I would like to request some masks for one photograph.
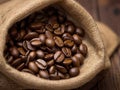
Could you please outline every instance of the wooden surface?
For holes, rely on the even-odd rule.
[[[93,17],[94,19],[102,22],[106,24],[113,29],[113,31],[119,35],[120,37],[120,0],[77,0],[78,2],[84,6]],[[110,59],[111,59],[112,66],[111,67],[105,75],[103,79],[96,83],[93,88],[89,89],[92,90],[120,90],[120,47],[118,47],[113,54]]]
[[[106,24],[112,28],[114,32],[118,34],[120,37],[120,0],[77,0],[78,2],[84,6],[93,17],[94,19],[102,22]],[[111,67],[105,75],[103,76],[103,72],[98,76],[100,77],[97,77],[98,82],[95,84],[96,80],[94,80],[92,81],[94,85],[91,86],[95,86],[90,89],[84,89],[84,86],[82,90],[116,90],[120,90],[120,47],[117,48],[117,49],[111,57],[111,61],[112,65]],[[14,88],[16,87],[10,87],[13,86],[15,84],[11,82],[6,80],[7,79],[3,79],[5,78],[1,73],[0,82],[1,83],[0,85],[5,85],[3,84],[9,83],[14,84],[12,85],[10,85],[6,87]],[[0,86],[0,90],[6,90],[6,88],[2,86]],[[5,0],[0,0],[0,2],[7,1]],[[78,89],[76,90],[81,90],[81,89],[82,88]],[[102,79],[99,78],[101,78],[102,76]],[[16,88],[18,87],[17,85]]]

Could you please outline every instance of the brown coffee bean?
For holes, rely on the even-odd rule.
[[[73,66],[79,67],[80,65],[80,60],[75,56],[74,56],[70,59],[72,59]]]
[[[87,52],[88,52],[87,47],[85,44],[81,44],[79,47],[80,52],[85,56],[86,56]]]
[[[45,44],[46,36],[44,34],[40,34],[39,36],[40,40],[42,43],[43,44]]]
[[[39,29],[41,30],[35,30],[36,32],[41,34],[45,33],[46,29],[44,28]]]
[[[56,65],[56,69],[62,73],[67,73],[67,69],[65,67],[58,65]]]
[[[11,56],[7,59],[7,63],[11,64],[13,61],[13,56]]]
[[[49,60],[53,59],[54,55],[55,54],[46,54],[44,58],[45,60]]]
[[[30,50],[35,50],[36,48],[32,46],[30,42],[28,41],[26,41],[26,46],[24,48],[28,47],[26,48]]]
[[[36,30],[41,29],[41,27],[45,24],[38,22],[34,22],[36,23],[31,23],[30,28],[34,29],[38,29]]]
[[[70,77],[70,75],[69,74],[65,74],[65,79],[69,79]]]
[[[24,39],[28,39],[37,38],[39,36],[38,33],[34,32],[30,32],[24,36]]]
[[[28,69],[23,69],[22,72],[26,72],[34,75],[34,72],[32,70]]]
[[[28,50],[26,41],[23,41],[22,45],[23,47],[26,51]]]
[[[48,67],[52,66],[53,64],[54,66],[54,60],[51,60],[47,62]]]
[[[72,59],[70,58],[66,58],[63,62],[64,65],[70,65],[72,63]]]
[[[65,79],[64,73],[63,75],[61,72],[58,72],[58,75],[61,79]]]
[[[36,52],[35,51],[31,51],[28,56],[29,61],[33,61],[34,60],[36,56]]]
[[[64,45],[68,47],[72,47],[74,44],[75,43],[71,40],[65,40],[64,43]]]
[[[47,68],[47,64],[44,60],[40,59],[37,59],[35,62],[35,63],[39,69],[46,69]]]
[[[44,71],[40,70],[39,73],[40,77],[45,79],[49,79],[49,75],[47,71],[46,70]]]
[[[74,55],[79,59],[81,65],[82,63],[83,65],[84,57],[81,53],[78,53]]]
[[[29,62],[28,67],[28,68],[34,72],[35,73],[37,73],[39,70],[36,64],[34,63],[36,62]]]
[[[54,55],[54,60],[58,63],[62,62],[64,60],[65,56],[61,51],[57,51]]]
[[[75,30],[74,24],[73,26],[72,24],[68,26],[67,27],[66,31],[71,34],[73,34]]]
[[[77,45],[80,45],[82,42],[81,38],[76,34],[73,35],[74,41]]]
[[[72,34],[71,36],[69,33],[64,33],[62,37],[64,41],[65,40],[73,40]]]
[[[62,26],[54,30],[54,34],[58,35],[62,35],[63,34],[65,30],[65,26],[64,25],[60,25]]]
[[[11,55],[16,58],[19,56],[19,52],[16,47],[11,47],[10,50]]]
[[[78,49],[78,48],[74,43],[74,45],[71,50],[73,54],[74,53],[77,53]]]
[[[49,47],[54,47],[55,45],[55,43],[53,39],[49,38],[47,38],[46,41],[46,45]]]
[[[54,37],[55,43],[58,47],[63,47],[64,45],[64,44],[61,38],[57,36]]]
[[[45,55],[43,51],[41,50],[37,50],[36,53],[37,57],[40,58],[44,58]]]
[[[47,38],[53,38],[53,34],[49,31],[45,31],[45,34]]]
[[[23,61],[22,60],[21,58],[18,58],[16,59],[10,64],[15,67],[18,65],[21,65],[19,64]]]
[[[23,39],[23,38],[26,34],[25,30],[23,28],[20,32],[21,39]]]
[[[20,64],[17,68],[16,66],[16,69],[21,71],[25,66],[25,63]]]
[[[60,78],[60,77],[54,74],[51,74],[50,77],[51,80],[59,80]]]
[[[23,46],[23,42],[17,42],[17,45],[21,47]]]
[[[55,70],[55,66],[51,66],[49,69],[49,73],[52,74],[54,74],[56,69]]]
[[[49,24],[48,23],[45,27],[47,30],[53,32],[53,27]]]
[[[18,49],[19,53],[23,55],[27,54],[26,53],[25,50],[21,47],[19,48]]]
[[[74,67],[70,69],[69,72],[70,76],[73,77],[77,76],[80,72],[78,67]]]
[[[65,47],[64,48],[63,46],[62,51],[66,57],[71,57],[72,54],[70,49]]]
[[[32,46],[38,47],[43,43],[39,40],[32,40],[31,43]]]
[[[82,37],[85,35],[85,34],[84,30],[80,28],[76,28],[76,33]]]

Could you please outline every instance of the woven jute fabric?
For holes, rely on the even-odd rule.
[[[93,19],[89,14],[83,7],[73,0],[29,0],[8,0],[8,2],[6,2],[0,5],[0,49],[0,72],[8,78],[12,80],[17,84],[24,88],[34,89],[49,90],[56,90],[70,89],[77,88],[83,85],[88,82],[95,77],[98,73],[106,68],[106,64],[105,64],[108,59],[104,46],[101,36],[98,29],[97,25]],[[84,64],[80,69],[80,74],[77,76],[73,78],[62,80],[47,80],[40,78],[38,78],[30,74],[26,73],[20,72],[13,68],[9,65],[7,64],[3,54],[4,49],[6,40],[6,36],[10,27],[15,23],[21,20],[29,15],[46,7],[51,5],[60,8],[66,13],[69,19],[75,23],[78,27],[82,27],[85,31],[86,35],[83,41],[88,47],[88,55],[84,62]],[[13,85],[14,87],[14,84],[10,84]]]

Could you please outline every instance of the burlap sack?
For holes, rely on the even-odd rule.
[[[88,14],[86,10],[84,10],[82,6],[77,3],[73,0],[30,0],[11,0],[5,3],[0,6],[0,45],[0,72],[1,72],[12,80],[21,85],[27,88],[35,88],[43,90],[47,90],[49,89],[56,90],[70,89],[77,88],[83,85],[89,81],[94,77],[101,71],[104,69],[105,65],[105,61],[106,57],[103,43],[101,38],[100,37],[99,32],[97,26],[94,21],[92,17]],[[82,27],[85,31],[86,35],[84,41],[88,47],[88,55],[85,61],[83,66],[80,69],[80,73],[77,77],[69,79],[63,80],[47,80],[40,78],[38,78],[34,76],[27,73],[20,72],[10,66],[5,62],[5,58],[3,57],[3,53],[4,49],[6,36],[9,28],[16,22],[24,18],[38,10],[40,10],[50,5],[55,6],[63,8],[63,9],[71,20],[78,26]]]

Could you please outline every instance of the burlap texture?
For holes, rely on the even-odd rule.
[[[26,88],[31,88],[45,90],[51,89],[54,90],[58,89],[56,90],[70,89],[77,88],[83,85],[89,81],[94,77],[101,71],[105,68],[105,61],[107,57],[105,54],[104,46],[101,37],[100,39],[99,31],[96,24],[93,19],[82,6],[77,3],[73,0],[29,0],[11,0],[5,3],[0,6],[0,29],[0,44],[1,42],[0,49],[0,72],[1,72],[12,80]],[[82,27],[85,30],[86,34],[84,41],[88,47],[88,55],[86,59],[85,60],[84,64],[80,69],[80,73],[77,77],[69,79],[63,80],[47,80],[40,78],[38,78],[34,76],[27,73],[20,72],[10,66],[5,62],[5,58],[3,57],[3,53],[4,49],[6,36],[9,28],[16,22],[35,12],[35,11],[43,9],[43,8],[48,6],[51,5],[63,8],[63,9],[71,20],[78,26]]]

